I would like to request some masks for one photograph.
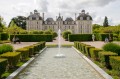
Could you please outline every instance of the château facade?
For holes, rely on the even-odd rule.
[[[62,32],[66,30],[70,30],[73,32],[71,33],[78,34],[76,33],[85,34],[91,34],[92,32],[92,17],[88,14],[90,13],[85,13],[85,10],[82,10],[80,14],[79,12],[79,17],[78,15],[77,17],[75,13],[75,19],[74,21],[71,17],[69,17],[64,20],[63,21],[63,16],[62,16],[59,14],[58,18],[56,15],[56,19],[54,22],[53,18],[46,18],[48,19],[44,20],[44,12],[42,15],[42,17],[41,17],[39,12],[36,10],[35,9],[33,14],[32,11],[28,17],[27,16],[26,24],[26,28],[28,31],[31,30],[46,30],[51,29],[56,32],[59,30],[57,29],[61,29]]]

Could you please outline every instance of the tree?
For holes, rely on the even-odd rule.
[[[12,22],[13,20],[14,22],[17,26],[23,28],[21,29],[26,29],[26,17],[22,16],[19,16],[12,18],[11,22],[10,22],[8,27],[10,27]]]
[[[5,24],[4,20],[0,15],[0,32],[4,32],[3,31],[5,28]]]
[[[53,39],[56,39],[54,38],[58,36],[59,35],[55,32],[52,32],[53,36]]]
[[[10,34],[16,34],[21,33],[19,32],[24,30],[22,28],[17,26],[14,22],[15,21],[12,21],[10,26],[6,29],[4,31]]]
[[[108,27],[109,26],[108,21],[108,19],[106,15],[103,23],[104,28],[105,27]]]
[[[68,35],[73,33],[69,30],[66,31],[65,30],[62,34],[63,38],[67,41],[68,41]]]

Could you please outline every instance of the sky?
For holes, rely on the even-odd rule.
[[[91,16],[92,16],[93,20],[93,24],[98,24],[102,25],[104,20],[104,17],[107,16],[108,18],[109,24],[112,25],[116,25],[120,24],[120,0],[0,0],[0,14],[4,19],[4,20],[6,23],[8,25],[12,18],[18,16],[27,16],[25,17],[29,16],[30,12],[33,12],[36,8],[40,13],[42,17],[42,15],[43,11],[45,14],[45,19],[49,17],[55,18],[54,19],[54,21],[60,12],[62,17],[63,15],[64,19],[64,20],[68,17],[73,17],[71,18],[75,19],[75,13],[77,13],[77,17],[81,11],[82,10],[84,9],[86,12],[87,13],[88,11]]]

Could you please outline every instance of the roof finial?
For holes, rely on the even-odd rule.
[[[61,16],[60,12],[59,11],[59,16]]]

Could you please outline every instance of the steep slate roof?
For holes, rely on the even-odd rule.
[[[74,20],[70,17],[68,17],[68,19],[67,17],[65,21],[66,21],[70,22]]]
[[[53,18],[47,18],[46,21],[49,22],[53,22],[54,21]]]

